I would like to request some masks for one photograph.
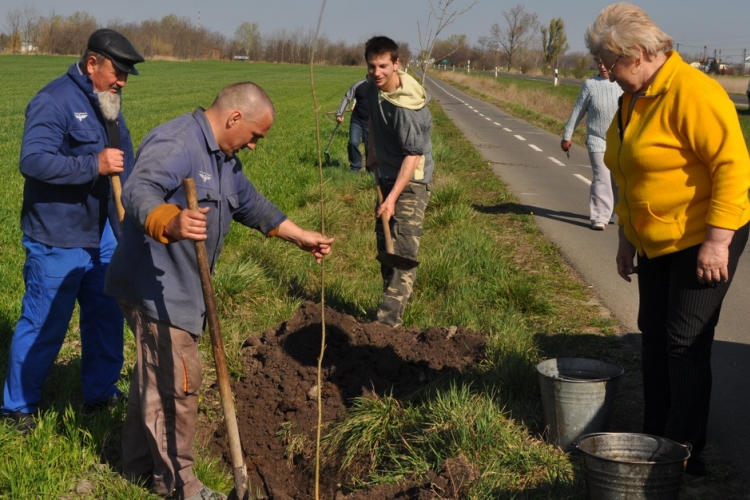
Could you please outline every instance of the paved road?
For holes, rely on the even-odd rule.
[[[623,325],[626,332],[637,333],[637,284],[624,282],[616,273],[615,258],[617,243],[616,227],[611,224],[603,233],[589,229],[588,196],[591,174],[587,152],[584,148],[574,145],[569,160],[559,147],[560,137],[535,127],[509,115],[489,104],[469,96],[428,75],[427,86],[433,97],[491,165],[494,172],[508,184],[523,206],[533,213],[540,229],[560,246],[562,254],[599,296],[602,302]],[[708,439],[717,445],[746,476],[750,478],[750,431],[750,390],[750,257],[748,248],[741,260],[737,274],[724,304],[713,351],[714,387]]]
[[[553,77],[540,76],[534,75],[524,75],[516,73],[507,73],[499,72],[498,75],[504,77],[526,79],[553,83],[554,79]],[[745,93],[740,94],[730,93],[728,95],[735,105],[738,105],[748,107],[748,99]],[[570,78],[559,78],[558,83],[566,85],[570,85],[581,86],[583,81],[581,80]],[[480,70],[475,72],[494,75],[494,71],[486,71]]]

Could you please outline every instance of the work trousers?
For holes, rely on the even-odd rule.
[[[369,128],[353,120],[350,123],[348,149],[348,156],[350,164],[350,168],[352,172],[359,172],[363,165],[363,157],[359,148],[360,143],[364,144],[365,154],[365,158],[367,154],[369,135]]]
[[[590,219],[592,223],[600,222],[608,225],[613,215],[614,209],[617,202],[617,187],[615,182],[604,162],[604,152],[589,152],[589,156],[593,174],[592,182],[590,188]]]
[[[21,313],[10,346],[8,369],[4,387],[2,412],[36,413],[38,409],[45,381],[64,342],[76,301],[80,307],[81,377],[84,404],[94,404],[107,400],[120,393],[116,386],[123,363],[123,318],[115,300],[103,292],[104,276],[117,242],[108,223],[103,232],[99,248],[63,248],[48,246],[25,235],[22,240],[26,253],[23,275],[26,289],[22,302]]]
[[[122,437],[123,451],[123,474],[131,481],[150,481],[155,493],[162,495],[172,494],[176,489],[184,498],[196,493],[203,485],[193,474],[194,457],[192,449],[197,423],[197,416],[202,373],[197,338],[189,333],[148,317],[133,304],[119,300],[120,306],[128,323],[136,338],[137,358],[133,371]]]
[[[748,224],[735,232],[729,248],[729,281],[712,287],[698,283],[696,275],[697,257],[700,245],[652,259],[642,256],[638,256],[638,282],[640,298],[638,325],[642,333],[642,361],[644,396],[644,433],[668,438],[680,443],[690,443],[693,457],[699,456],[705,445],[712,380],[710,360],[715,327],[718,323],[722,302],[727,292],[748,238]]]
[[[414,182],[410,182],[401,193],[395,205],[395,214],[389,221],[389,226],[394,247],[394,254],[417,261],[425,210],[429,199],[431,189],[429,185]],[[416,275],[416,267],[405,269],[392,268],[381,264],[381,274],[383,281],[383,300],[377,311],[376,316],[377,321],[394,327],[402,325],[403,315],[407,302],[411,296]],[[383,230],[382,220],[378,217],[376,221],[376,231],[377,247],[379,252],[385,252],[385,236]],[[382,186],[384,198],[388,196],[393,186],[392,182]]]

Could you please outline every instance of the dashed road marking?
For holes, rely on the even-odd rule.
[[[529,147],[535,150],[536,151],[541,152],[542,150],[542,149],[533,144],[529,144]]]
[[[523,136],[519,135],[515,135],[516,138],[522,141],[525,141],[526,140]]]
[[[573,174],[574,176],[588,185],[591,185],[592,183],[590,180],[579,174]]]

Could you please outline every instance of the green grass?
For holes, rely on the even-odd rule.
[[[590,293],[573,277],[554,245],[548,242],[477,153],[437,106],[433,106],[436,171],[433,196],[427,214],[414,299],[405,312],[406,326],[460,325],[486,333],[490,339],[486,362],[462,376],[434,386],[408,400],[358,400],[349,418],[340,424],[343,442],[330,441],[335,453],[350,454],[354,480],[349,488],[422,474],[447,458],[462,456],[477,470],[470,498],[567,498],[582,494],[581,474],[566,456],[539,439],[539,400],[534,363],[555,349],[555,334],[561,331],[566,342],[580,334],[613,330],[585,305]],[[255,151],[239,153],[247,173],[256,186],[301,226],[314,229],[320,227],[318,158],[335,125],[321,115],[335,109],[350,83],[361,77],[362,68],[316,67],[315,86],[321,114],[320,150],[316,139],[314,111],[307,66],[218,62],[148,62],[138,67],[142,74],[130,78],[124,93],[124,110],[136,147],[151,128],[198,106],[208,107],[219,90],[228,84],[249,79],[264,87],[277,107],[277,122]],[[89,484],[95,498],[129,499],[154,498],[144,489],[119,478],[119,444],[123,407],[92,418],[80,416],[79,339],[75,320],[43,394],[41,426],[26,438],[7,426],[0,426],[0,498],[59,498]],[[287,319],[303,300],[320,301],[320,268],[297,248],[235,224],[229,234],[214,278],[231,375],[241,376],[240,350],[245,339]],[[373,232],[374,184],[368,175],[350,175],[346,155],[346,133],[339,133],[330,148],[333,163],[324,169],[325,232],[336,238],[333,255],[326,259],[326,304],[363,321],[370,321],[379,302],[381,289]],[[7,352],[23,294],[22,269],[24,259],[18,222],[23,182],[17,167],[25,106],[38,89],[67,69],[73,58],[1,56],[0,65],[4,85],[0,86],[0,172],[4,179],[0,191],[5,207],[0,213],[0,243],[3,253],[0,292],[0,374],[7,369]],[[198,446],[197,474],[208,485],[228,492],[233,480],[223,464]],[[135,355],[132,337],[127,334],[121,389],[126,390]],[[291,428],[279,430],[290,451],[304,445]],[[206,384],[213,382],[208,340],[202,339]],[[354,444],[372,446],[374,457],[363,460]],[[601,341],[613,349],[620,341],[612,335]]]

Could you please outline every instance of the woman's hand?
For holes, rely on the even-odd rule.
[[[696,272],[697,279],[700,284],[711,286],[715,286],[719,283],[728,281],[729,277],[728,265],[729,259],[729,252],[728,248],[734,235],[734,231],[720,228],[709,225],[707,231],[706,239],[701,246],[698,253]]]
[[[618,230],[618,236],[619,240],[618,249],[616,260],[618,273],[622,278],[628,282],[632,281],[629,275],[636,273],[638,269],[634,266],[635,252],[635,246],[626,239],[624,232],[624,227],[620,226]]]

